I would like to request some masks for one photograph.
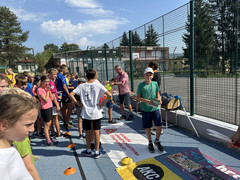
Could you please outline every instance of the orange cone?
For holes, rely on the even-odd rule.
[[[72,167],[67,168],[64,172],[64,175],[71,175],[75,173],[76,171],[76,169]]]
[[[67,147],[72,149],[72,148],[76,147],[76,144],[74,143],[70,143]]]
[[[72,133],[67,132],[63,135],[68,136],[72,135],[70,134]]]

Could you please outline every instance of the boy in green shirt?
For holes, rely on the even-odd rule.
[[[158,85],[157,82],[152,81],[153,75],[154,73],[152,68],[149,67],[145,69],[144,74],[145,81],[139,84],[137,92],[137,100],[141,102],[142,118],[142,125],[146,130],[146,134],[149,142],[148,147],[149,152],[153,153],[155,152],[152,141],[151,136],[151,132],[152,122],[153,120],[156,127],[156,138],[154,142],[154,145],[157,146],[158,150],[161,152],[164,150],[159,140],[162,128],[162,124],[160,110],[158,104],[159,106],[162,102],[161,101],[160,90]]]

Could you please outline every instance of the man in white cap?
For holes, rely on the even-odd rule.
[[[152,81],[153,75],[154,73],[152,68],[149,67],[145,69],[144,74],[145,81],[139,84],[137,92],[137,99],[141,102],[142,118],[142,125],[146,130],[146,134],[149,142],[148,144],[148,148],[149,152],[154,153],[155,151],[152,140],[151,136],[151,132],[152,122],[153,120],[156,127],[156,138],[154,141],[154,145],[157,146],[158,150],[161,152],[164,150],[159,140],[162,128],[162,124],[160,110],[158,104],[159,106],[162,102],[161,101],[160,90],[158,85],[156,81]]]

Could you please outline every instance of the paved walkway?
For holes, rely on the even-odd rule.
[[[37,139],[33,138],[31,142],[33,153],[40,156],[40,160],[36,161],[36,167],[40,175],[43,180],[63,180],[67,179],[72,180],[86,179],[91,180],[115,180],[122,179],[115,170],[116,167],[106,153],[99,159],[95,159],[91,157],[86,157],[81,155],[81,151],[85,149],[85,140],[78,140],[78,129],[74,128],[70,129],[71,137],[69,138],[60,139],[56,147],[44,147],[45,139]],[[179,127],[172,127],[164,130],[164,134],[161,137],[162,144],[167,152],[167,154],[160,156],[155,152],[156,159],[183,179],[192,179],[180,170],[168,162],[164,157],[176,153],[184,151],[190,148],[198,148],[199,151],[206,154],[211,157],[240,172],[240,153],[234,150],[232,150],[220,144],[204,139],[199,139],[194,135],[178,128]],[[124,121],[128,126],[141,134],[145,135],[145,131],[141,127],[141,114],[134,114],[134,120],[131,122]],[[76,173],[68,176],[64,175],[64,171],[70,167],[76,168]],[[120,117],[120,111],[118,106],[114,106],[113,117],[116,118]],[[66,147],[71,142],[76,143],[76,148],[72,150]],[[102,126],[107,125],[107,118],[103,118],[102,122]],[[75,127],[77,127],[77,121],[74,120]],[[147,144],[146,146],[146,152],[147,150]]]

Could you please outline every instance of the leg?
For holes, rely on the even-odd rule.
[[[41,132],[42,128],[43,120],[42,116],[41,118],[38,118],[37,121],[37,131],[40,132]]]
[[[152,141],[151,134],[151,128],[146,128],[146,133],[148,140],[148,141]]]
[[[54,115],[53,118],[53,123],[55,126],[57,131],[57,135],[60,136],[61,135],[59,121],[59,115]]]
[[[83,134],[82,129],[82,120],[83,119],[79,118],[78,123],[79,135],[82,135]]]
[[[47,141],[48,142],[50,140],[49,131],[51,123],[51,121],[49,122],[45,122],[44,125],[44,134]]]
[[[92,131],[91,130],[87,130],[86,133],[86,145],[88,150],[91,149],[92,133]]]
[[[69,104],[68,102],[66,106],[67,106],[66,122],[67,123],[68,123],[71,115],[72,113],[72,111],[73,107],[71,101]]]
[[[100,135],[100,130],[94,130],[95,140],[94,138],[95,146],[95,150],[98,151],[99,151]]]
[[[107,121],[111,122],[112,120],[112,112],[113,108],[108,108],[108,110],[109,120]]]
[[[128,106],[130,114],[132,114],[133,110],[132,109],[132,105],[130,103]]]
[[[162,128],[162,126],[156,126],[156,139],[160,140],[159,139],[161,134]]]
[[[121,114],[124,115],[125,115],[124,106],[124,104],[120,104]]]
[[[62,108],[62,113],[63,121],[66,125],[67,121],[66,123],[66,118],[67,110],[66,103],[63,103]]]

